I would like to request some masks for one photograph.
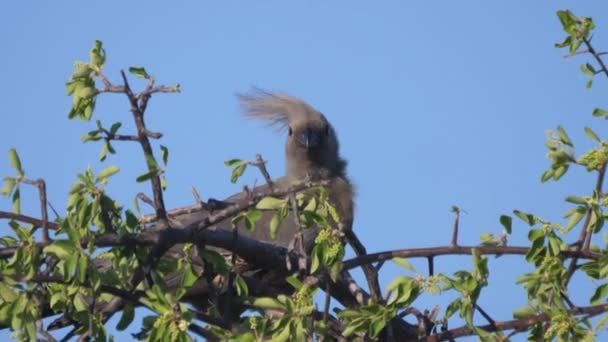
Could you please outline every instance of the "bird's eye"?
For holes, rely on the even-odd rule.
[[[325,135],[327,135],[329,134],[329,125],[326,125],[325,128],[325,133],[324,131]]]
[[[291,136],[293,132],[292,133],[292,129],[290,125],[288,128],[288,132],[289,136]]]

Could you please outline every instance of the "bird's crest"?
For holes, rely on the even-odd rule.
[[[271,126],[275,126],[278,130],[282,130],[291,125],[297,125],[301,123],[320,122],[327,123],[325,117],[318,111],[310,105],[300,99],[284,93],[275,93],[262,90],[258,88],[254,88],[249,94],[237,94],[240,101],[242,110],[246,118],[254,119],[269,120]]]

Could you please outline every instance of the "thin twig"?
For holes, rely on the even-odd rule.
[[[264,178],[269,187],[271,188],[275,185],[271,178],[265,166],[266,162],[262,157],[260,154],[256,154],[256,158],[255,162],[248,162],[248,164],[252,166],[257,167]]]
[[[343,261],[343,269],[348,270],[366,264],[392,259],[396,257],[411,258],[424,258],[435,257],[445,255],[472,255],[472,249],[475,249],[479,255],[524,255],[528,253],[530,247],[502,246],[437,246],[439,247],[418,248],[393,250],[375,253],[359,256]],[[590,260],[597,260],[601,257],[599,253],[588,251],[582,251],[562,250],[559,255],[566,258],[582,258]]]
[[[454,206],[451,208],[455,215],[453,229],[453,233],[451,242],[450,246],[458,246],[458,236],[459,222],[460,210],[458,207]]]

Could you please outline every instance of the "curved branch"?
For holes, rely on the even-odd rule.
[[[510,330],[524,330],[538,323],[546,322],[552,319],[545,313],[526,318],[507,321],[496,321],[492,324],[477,326],[477,328],[490,332]],[[453,329],[418,340],[420,341],[433,342],[451,340],[459,337],[468,336],[475,334],[471,328],[467,326],[463,326],[458,328]],[[577,315],[584,315],[588,318],[601,314],[608,311],[608,303],[594,306],[581,307],[568,311],[571,313]]]
[[[430,258],[443,255],[472,255],[472,249],[476,249],[479,255],[524,255],[528,253],[529,247],[503,246],[441,246],[439,247],[418,248],[395,250],[375,253],[360,256],[344,261],[343,265],[345,270],[348,270],[362,265],[390,259],[397,257],[410,258]],[[596,260],[600,258],[600,254],[588,251],[562,251],[561,255],[567,258],[583,258],[592,260]]]

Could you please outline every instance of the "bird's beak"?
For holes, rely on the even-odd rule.
[[[296,136],[296,141],[297,145],[304,148],[308,150],[318,147],[320,144],[321,139],[320,135],[317,131],[307,127],[299,132]]]

